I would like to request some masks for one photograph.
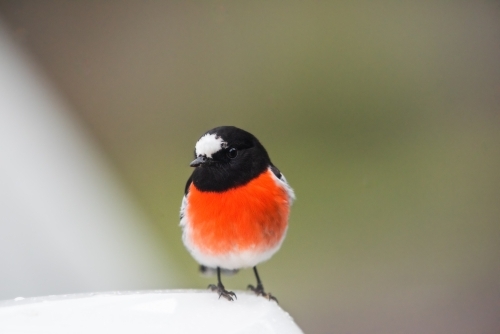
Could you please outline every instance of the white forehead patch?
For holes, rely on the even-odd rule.
[[[200,138],[196,144],[195,147],[196,156],[204,155],[207,157],[211,158],[213,154],[222,149],[227,147],[227,143],[223,141],[223,139],[215,134],[206,134]]]

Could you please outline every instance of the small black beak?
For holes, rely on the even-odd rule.
[[[197,167],[207,162],[208,159],[204,156],[198,156],[197,158],[190,163],[190,167]]]

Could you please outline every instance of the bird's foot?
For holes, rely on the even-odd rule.
[[[220,283],[216,284],[218,285],[212,284],[211,284],[207,287],[212,291],[216,291],[219,295],[219,300],[221,296],[228,300],[229,301],[233,301],[234,299],[238,299],[237,298],[235,293],[231,291],[227,291],[224,286]]]
[[[255,287],[252,285],[248,285],[247,289],[248,289],[254,292],[256,295],[265,297],[266,298],[270,301],[270,300],[274,300],[275,302],[279,304],[277,298],[270,293],[266,293],[264,290],[263,286],[260,284],[259,284]]]

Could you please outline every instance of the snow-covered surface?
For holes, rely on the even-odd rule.
[[[242,291],[236,291],[238,298],[234,303],[218,297],[215,292],[200,290],[170,290],[168,291],[120,292],[25,298],[0,302],[0,333],[49,333],[53,334],[82,333],[122,333],[159,333],[163,334],[180,333],[257,333],[261,334],[274,333],[303,333],[291,317],[273,301]]]

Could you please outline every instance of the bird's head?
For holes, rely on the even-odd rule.
[[[214,191],[220,191],[224,190],[248,183],[251,179],[264,171],[270,166],[271,162],[265,149],[254,135],[248,132],[233,126],[221,126],[208,131],[196,142],[194,154],[195,158],[189,165],[195,168],[192,176],[195,186],[201,190]]]

